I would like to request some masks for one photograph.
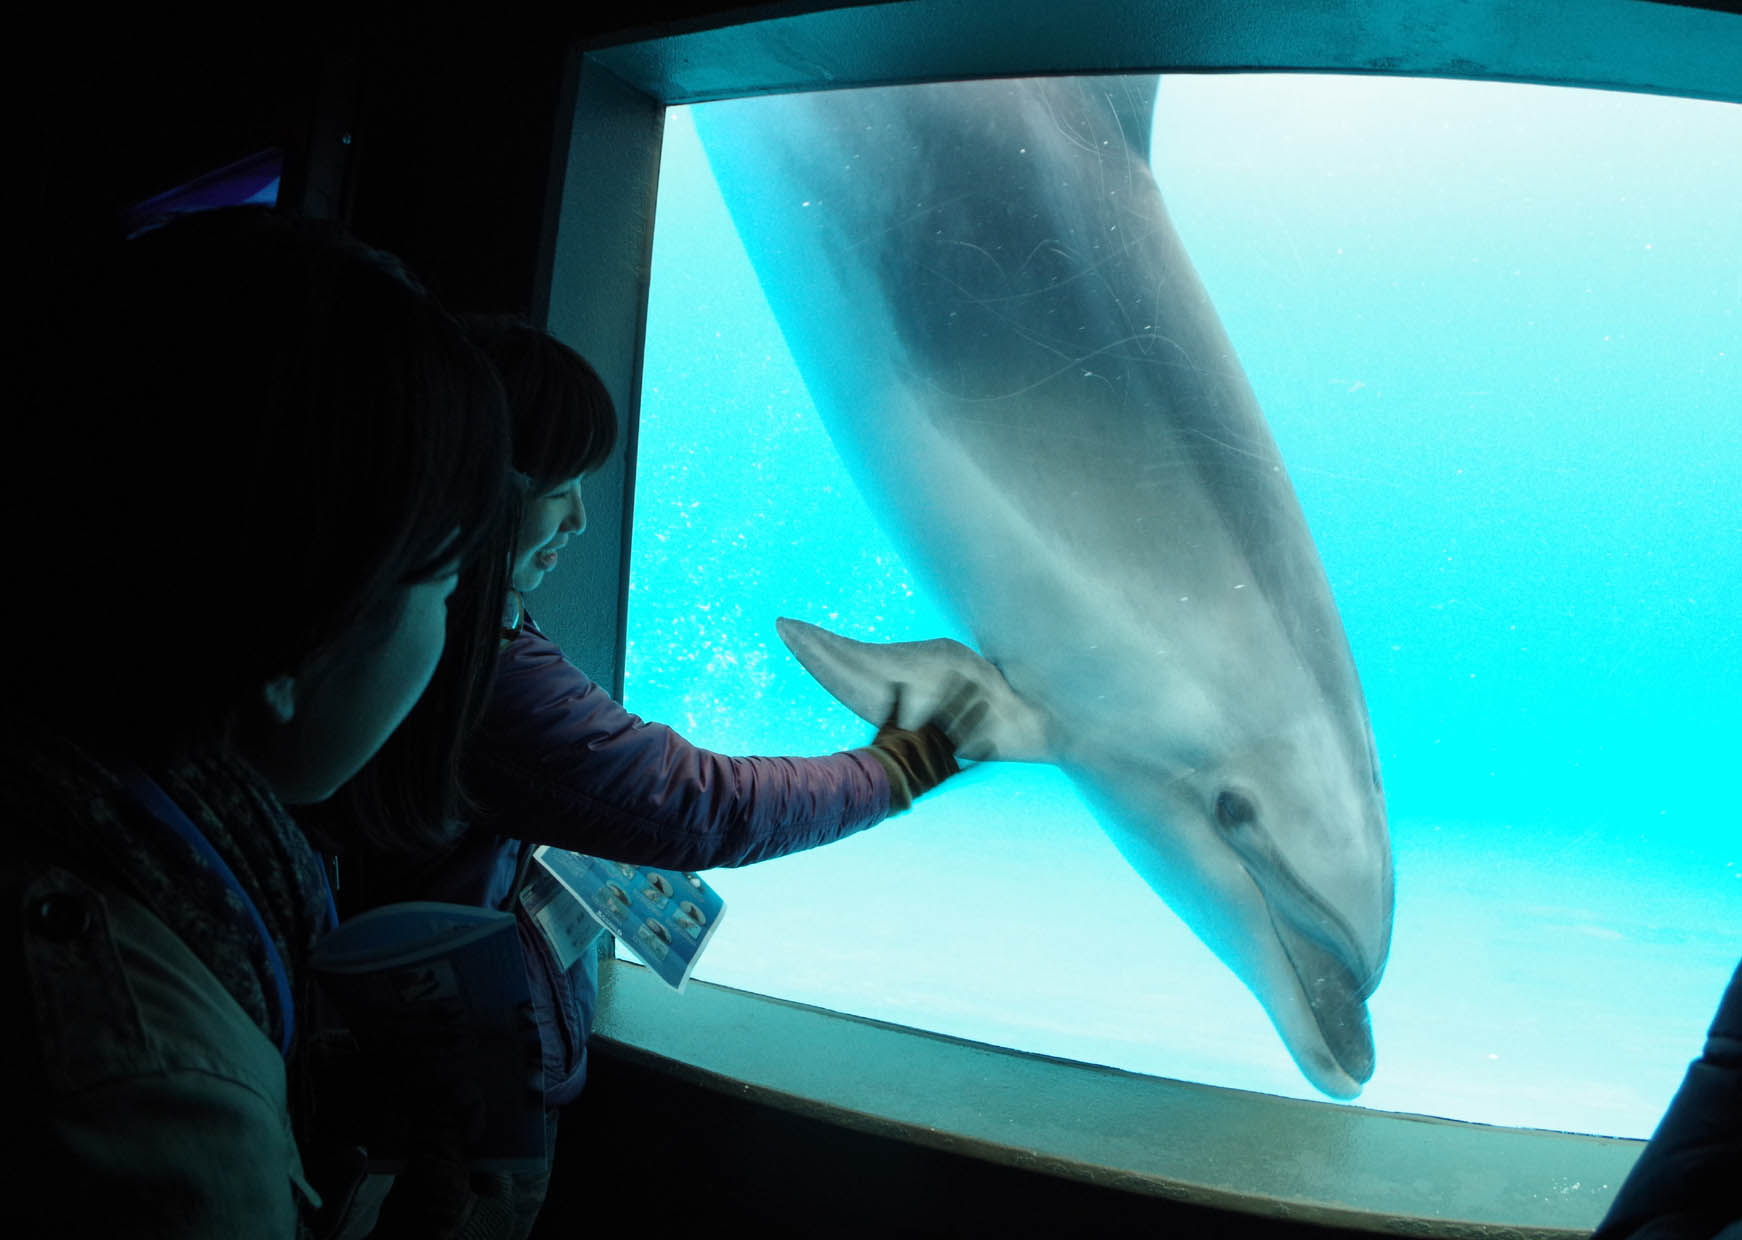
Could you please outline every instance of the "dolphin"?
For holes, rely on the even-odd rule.
[[[1148,159],[1157,78],[985,80],[847,90],[718,103],[693,114],[716,181],[787,343],[842,459],[909,564],[973,642],[862,643],[786,617],[777,623],[787,647],[837,700],[876,724],[899,699],[904,724],[924,719],[959,676],[971,680],[992,708],[961,756],[1054,763],[1070,776],[1130,865],[1258,998],[1305,1077],[1330,1097],[1353,1098],[1373,1073],[1374,1053],[1367,1004],[1389,952],[1394,885],[1381,782],[1365,701],[1325,574],[1282,462],[1234,351],[1166,214]]]

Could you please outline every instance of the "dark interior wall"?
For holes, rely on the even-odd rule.
[[[560,103],[572,49],[770,15],[849,6],[824,3],[743,5],[697,0],[665,0],[629,15],[527,19],[509,25],[381,26],[362,34],[352,102],[351,142],[338,161],[344,165],[343,215],[362,238],[398,255],[455,309],[537,312],[540,254],[547,230],[553,160],[567,133],[559,133]]]
[[[265,39],[243,31],[206,43],[190,32],[154,27],[135,30],[120,22],[92,31],[44,33],[31,48],[14,45],[14,55],[31,58],[38,71],[27,94],[25,123],[18,127],[25,148],[17,183],[27,210],[46,226],[79,227],[266,147],[300,148],[306,145],[329,49],[313,32]]]
[[[113,219],[118,211],[267,147],[284,149],[287,161],[282,200],[314,215],[346,220],[368,241],[395,252],[456,309],[527,309],[542,235],[557,100],[562,88],[567,49],[576,44],[714,24],[744,16],[836,5],[748,5],[709,0],[657,0],[631,13],[508,23],[301,19],[248,17],[198,23],[82,17],[51,19],[13,51],[30,64],[13,168],[27,230],[70,239]]]
[[[547,182],[568,43],[559,30],[547,29],[458,40],[447,36],[402,39],[384,35],[364,54],[357,89],[346,189],[349,225],[365,240],[399,254],[447,304],[456,309],[528,311],[542,236]]]

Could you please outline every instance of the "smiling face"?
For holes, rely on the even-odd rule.
[[[511,584],[514,589],[523,593],[536,589],[556,563],[558,553],[572,534],[584,531],[586,514],[581,495],[581,478],[576,476],[528,499],[518,532],[511,570]]]

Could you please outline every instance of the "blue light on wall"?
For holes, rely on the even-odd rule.
[[[275,147],[261,151],[134,205],[124,215],[125,236],[132,237],[159,226],[179,214],[237,205],[277,205],[284,162],[283,152]]]

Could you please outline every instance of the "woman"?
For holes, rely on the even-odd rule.
[[[494,685],[480,725],[468,743],[464,768],[467,794],[476,802],[470,826],[452,852],[430,866],[407,865],[387,853],[369,858],[367,876],[346,886],[361,907],[405,899],[434,899],[516,910],[535,1007],[540,1018],[550,1136],[554,1143],[557,1109],[581,1093],[597,982],[597,956],[588,943],[553,942],[516,898],[528,889],[530,851],[540,843],[636,864],[691,871],[745,864],[819,846],[878,823],[957,771],[950,731],[965,737],[985,708],[955,700],[932,722],[912,731],[887,724],[866,748],[815,758],[732,757],[697,748],[668,728],[633,717],[568,660],[525,611],[524,601],[555,567],[561,549],[586,526],[581,479],[606,461],[616,439],[616,418],[603,383],[581,356],[521,321],[502,318],[466,319],[469,336],[495,364],[509,399],[515,469],[528,480],[509,567],[511,585]],[[546,1190],[548,1174],[513,1178],[475,1177],[463,1235],[526,1236]]]
[[[318,225],[245,208],[190,217],[133,240],[45,251],[28,337],[6,489],[24,518],[7,566],[28,593],[36,640],[14,645],[0,702],[0,806],[12,844],[0,875],[11,910],[0,952],[16,997],[0,1057],[15,1134],[10,1157],[27,1221],[20,1234],[294,1237],[318,1204],[294,1140],[308,996],[307,952],[334,917],[321,860],[285,808],[326,799],[379,749],[429,684],[447,642],[447,600],[463,575],[489,574],[506,496],[508,438],[500,388],[489,366],[396,262]],[[482,686],[464,648],[449,651],[450,710],[423,730],[433,751],[462,729],[466,693]]]

